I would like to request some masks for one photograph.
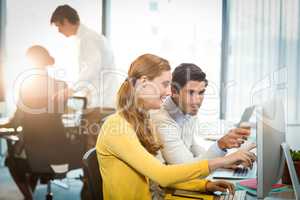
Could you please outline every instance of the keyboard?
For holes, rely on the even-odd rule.
[[[253,162],[253,167],[252,169],[248,168],[240,167],[234,170],[230,169],[217,169],[217,170],[213,172],[212,177],[216,179],[232,179],[236,180],[241,179],[248,179],[257,178],[257,166],[256,161],[254,164]]]
[[[233,173],[233,176],[244,177],[248,175],[248,170],[249,172],[248,168],[236,168]]]
[[[246,200],[246,193],[248,192],[240,190],[239,191],[235,191],[235,193],[233,194],[227,193],[223,195],[217,197],[216,200]]]

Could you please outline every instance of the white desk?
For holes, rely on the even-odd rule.
[[[267,200],[294,200],[295,198],[294,193],[292,192],[281,192],[283,193],[278,193],[274,194],[264,199]],[[200,142],[207,148],[214,143],[213,141],[209,141],[202,138],[199,138],[198,142]],[[247,200],[257,200],[257,198],[258,197],[247,194]],[[213,181],[222,180],[220,179],[214,179],[210,176],[208,176],[207,179],[209,179]],[[235,181],[231,180],[226,180],[224,181],[229,181],[235,183],[239,181],[240,180]]]
[[[267,200],[294,200],[295,198],[294,192],[290,191],[287,192],[275,193],[264,199]],[[213,181],[215,181],[222,180],[234,183],[234,184],[240,181],[241,180],[235,180],[219,179],[214,179],[210,176],[206,178]],[[253,196],[249,194],[247,194],[247,198],[245,199],[250,200],[257,200],[257,197],[255,196]]]

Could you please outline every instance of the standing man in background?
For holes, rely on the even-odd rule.
[[[112,78],[115,72],[114,59],[112,51],[107,39],[103,35],[99,34],[83,25],[76,10],[68,5],[61,5],[56,8],[52,14],[50,21],[50,23],[55,25],[60,33],[67,37],[75,36],[79,42],[79,50],[78,63],[79,69],[78,80],[70,86],[71,89],[63,91],[70,96],[77,92],[83,93],[83,94],[87,99],[87,110],[84,112],[83,119],[84,124],[82,124],[81,131],[87,131],[87,137],[85,146],[86,150],[95,147],[98,133],[105,117],[114,112],[115,102],[114,98],[117,92],[117,87],[113,87],[116,82]],[[88,192],[86,179],[85,179],[81,195],[81,199],[90,199]],[[94,127],[98,127],[95,130]]]
[[[107,39],[103,35],[99,34],[83,25],[76,10],[68,5],[61,5],[56,8],[51,17],[50,23],[55,25],[60,33],[67,37],[75,36],[79,42],[79,56],[78,60],[79,68],[79,73],[78,80],[71,86],[72,90],[68,91],[71,95],[75,92],[84,90],[84,94],[88,99],[88,108],[101,107],[115,107],[113,98],[116,94],[112,94],[112,83],[109,79],[109,75],[112,75],[115,70],[113,53]]]
[[[87,99],[87,110],[84,115],[84,128],[89,131],[86,148],[89,149],[95,146],[98,133],[102,122],[105,117],[113,112],[115,107],[115,98],[117,91],[117,87],[114,87],[114,83],[113,76],[116,71],[114,64],[114,57],[110,46],[107,39],[103,35],[99,34],[83,25],[76,10],[68,5],[59,5],[54,11],[51,16],[50,23],[55,25],[60,33],[67,37],[71,37],[72,36],[77,38],[79,42],[79,55],[78,59],[79,69],[78,80],[71,84],[70,89],[64,92],[71,96],[77,92],[83,93],[83,94]],[[99,127],[95,130],[89,127]]]

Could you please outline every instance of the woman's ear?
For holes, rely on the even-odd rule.
[[[144,75],[140,77],[140,80],[142,84],[145,84],[148,79],[147,76]]]
[[[140,81],[142,85],[143,89],[144,88],[146,87],[146,83],[148,79],[147,76],[143,75],[142,77],[141,75]]]
[[[141,87],[145,87],[146,83],[148,79],[147,76],[141,76],[141,77],[137,79],[136,85],[138,85],[139,87],[143,86]]]

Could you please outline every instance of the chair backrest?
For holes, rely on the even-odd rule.
[[[23,135],[24,139],[24,147],[26,155],[30,168],[33,173],[46,173],[55,174],[50,165],[55,165],[68,164],[68,158],[70,157],[71,153],[69,149],[69,143],[66,137],[61,119],[61,115],[48,113],[42,114],[31,114],[25,113],[21,121]]]
[[[102,178],[100,173],[96,150],[97,149],[93,148],[86,152],[83,158],[83,163],[84,169],[88,177],[88,185],[90,192],[92,196],[92,199],[96,200],[103,200],[103,199]]]

